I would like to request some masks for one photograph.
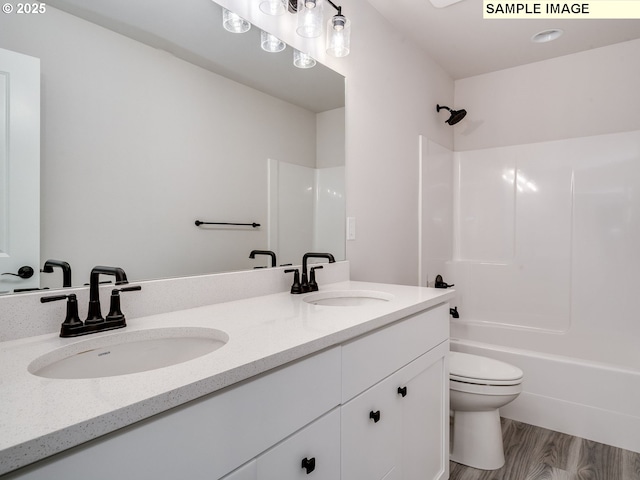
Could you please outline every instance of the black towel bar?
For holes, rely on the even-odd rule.
[[[254,228],[260,227],[259,223],[239,223],[217,222],[204,222],[196,219],[195,224],[196,226],[205,225],[223,225],[244,226],[250,226]]]

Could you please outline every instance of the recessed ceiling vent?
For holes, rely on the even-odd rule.
[[[531,41],[535,43],[545,43],[550,42],[558,38],[564,34],[563,30],[559,29],[550,29],[537,33],[531,37]]]

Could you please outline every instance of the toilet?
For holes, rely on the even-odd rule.
[[[486,357],[458,352],[450,352],[449,360],[450,372],[450,405],[453,415],[452,445],[450,459],[455,462],[475,468],[486,470],[500,469],[505,463],[499,409],[517,398],[522,389],[523,371],[510,364]]]

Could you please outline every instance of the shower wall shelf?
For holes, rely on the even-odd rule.
[[[255,228],[262,226],[258,223],[252,222],[254,223],[241,223],[219,222],[204,222],[196,219],[195,224],[196,226],[205,225],[221,225],[242,226],[249,226]]]

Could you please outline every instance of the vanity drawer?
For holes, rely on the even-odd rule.
[[[335,480],[340,478],[340,446],[340,409],[336,408],[327,414],[258,457],[257,462],[257,480],[303,480],[307,478],[318,480]]]
[[[439,344],[449,338],[449,303],[419,313],[376,331],[361,337],[343,345],[342,350],[342,403],[346,402],[368,388]]]

